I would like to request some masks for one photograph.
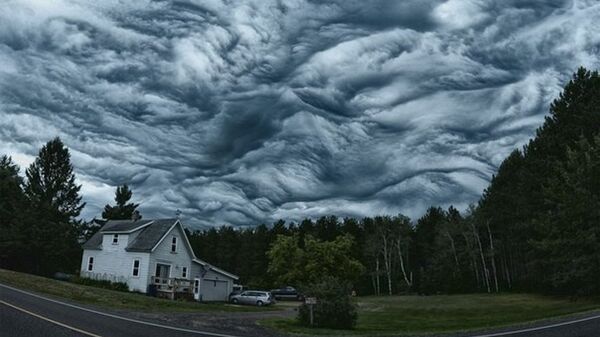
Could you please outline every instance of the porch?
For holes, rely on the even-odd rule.
[[[171,278],[152,276],[150,286],[152,290],[153,287],[156,292],[152,294],[159,298],[178,299],[194,300],[194,287],[198,287],[193,280],[178,278]]]

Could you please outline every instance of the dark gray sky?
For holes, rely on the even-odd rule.
[[[113,200],[115,185],[129,183],[145,217],[172,216],[181,208],[189,225],[250,225],[282,218],[292,220],[331,214],[359,216],[402,213],[415,218],[431,205],[464,207],[477,200],[504,157],[532,137],[564,83],[578,66],[600,69],[600,1],[491,1],[461,0],[439,1],[266,1],[112,1],[7,1],[0,4],[0,149],[24,168],[32,161],[42,144],[58,135],[69,147],[86,203],[83,218],[99,216],[103,205]]]

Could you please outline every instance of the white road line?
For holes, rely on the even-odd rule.
[[[0,287],[3,287],[38,298],[55,303],[63,305],[77,309],[113,318],[145,325],[183,332],[208,336],[221,337],[239,337],[241,336],[230,335],[190,329],[174,327],[155,323],[148,322],[140,320],[128,318],[112,314],[102,312],[75,305],[52,299],[9,286],[0,283]]]
[[[571,321],[542,326],[540,327],[527,328],[525,329],[508,331],[504,332],[495,333],[480,335],[474,335],[470,337],[491,337],[504,336],[536,331],[553,328],[563,326],[570,325],[590,320],[599,319],[600,315],[595,315],[597,316],[593,316],[580,319]]]
[[[238,336],[223,334],[180,328],[153,323],[119,316],[98,311],[63,302],[45,297],[9,286],[0,283],[0,286],[38,298],[70,307],[109,317],[146,325],[184,332],[219,337],[241,337]],[[473,335],[469,337],[492,337],[505,336],[553,328],[562,326],[575,324],[596,319],[600,319],[600,315],[597,315],[576,320],[537,327],[503,332],[480,335]]]
[[[25,313],[41,319],[60,326],[92,337],[102,337],[102,336],[85,331],[74,327],[54,320],[29,311],[1,300],[0,299],[0,304],[3,304]]]

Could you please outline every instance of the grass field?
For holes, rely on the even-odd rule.
[[[361,297],[356,299],[359,309],[359,317],[356,329],[352,330],[309,329],[301,326],[293,319],[264,319],[259,324],[281,331],[311,335],[407,335],[464,331],[512,325],[593,310],[600,310],[600,299],[571,301],[564,298],[549,297],[527,294],[500,294],[496,295],[478,294],[469,295],[425,296]],[[271,308],[260,308],[248,306],[237,306],[221,303],[203,303],[165,300],[139,294],[120,292],[76,284],[0,269],[0,283],[82,303],[108,308],[152,312],[227,312],[281,310],[298,304],[283,302]]]
[[[600,300],[581,300],[573,302],[567,299],[525,294],[499,294],[495,295],[479,294],[470,295],[422,296],[358,297],[359,317],[356,329],[350,330],[311,329],[302,327],[293,319],[278,319],[262,320],[261,324],[281,331],[304,334],[317,335],[406,335],[465,331],[512,325],[575,313],[600,309]]]
[[[0,283],[22,289],[50,295],[86,304],[90,304],[102,307],[116,309],[125,309],[138,311],[187,312],[228,312],[278,310],[275,308],[262,308],[247,306],[239,306],[222,303],[205,303],[182,301],[174,301],[156,298],[134,293],[120,292],[66,282],[8,270],[0,269]]]

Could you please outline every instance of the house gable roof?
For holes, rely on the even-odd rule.
[[[150,225],[143,228],[138,236],[127,246],[126,250],[134,252],[152,252],[156,246],[170,231],[178,221],[178,219],[158,219],[153,221]]]
[[[139,220],[135,221],[127,220],[108,220],[103,227],[91,237],[88,241],[83,244],[83,249],[100,250],[102,245],[102,238],[104,234],[130,234],[137,231],[140,231],[139,235],[131,242],[127,245],[126,250],[140,252],[150,252],[156,244],[169,230],[178,220],[176,219],[159,219],[155,220]]]

